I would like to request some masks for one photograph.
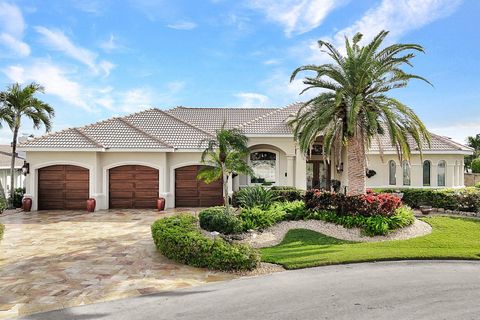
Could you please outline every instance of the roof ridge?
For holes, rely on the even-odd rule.
[[[37,137],[33,137],[32,139],[28,139],[28,137],[25,141],[19,142],[18,141],[18,145],[19,147],[27,143],[28,143],[45,138],[65,132],[73,130],[74,128],[69,127],[58,131],[48,132],[42,135]]]
[[[78,133],[85,138],[90,141],[94,143],[93,144],[97,145],[98,147],[105,148],[105,146],[104,146],[96,140],[88,135],[80,128],[73,128],[71,129]]]
[[[157,108],[152,109],[155,110],[170,117],[183,123],[189,126],[206,134],[209,136],[213,137],[214,135],[200,128],[185,120],[177,117],[167,112]]]
[[[269,109],[276,110],[284,108],[285,107],[244,107],[236,106],[228,107],[230,106],[220,107],[197,107],[181,106],[177,106],[171,109],[167,109],[166,111],[172,111],[176,109],[204,109],[229,110],[233,109],[238,110],[265,110]]]
[[[461,150],[464,148],[471,149],[473,150],[473,148],[466,146],[462,144],[456,142],[444,136],[443,136],[430,132],[430,135],[432,135],[438,138],[444,142],[453,146]]]
[[[140,128],[131,123],[123,117],[122,117],[117,118],[117,119],[131,128],[139,132],[145,136],[158,142],[162,143],[162,144],[171,148],[175,148],[173,146],[161,139],[144,131]]]
[[[294,106],[300,103],[301,102],[296,102],[289,104],[286,106],[275,110],[269,113],[265,114],[243,123],[237,126],[237,128],[243,128],[253,123],[263,119],[272,115],[276,113],[286,109]]]

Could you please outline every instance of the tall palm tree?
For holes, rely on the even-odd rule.
[[[22,87],[18,82],[7,87],[7,90],[0,92],[0,115],[4,115],[4,120],[10,127],[13,133],[11,163],[11,177],[10,201],[12,207],[15,188],[14,167],[16,154],[18,133],[21,126],[22,118],[26,117],[32,121],[34,129],[38,129],[43,125],[48,133],[51,129],[51,119],[54,115],[54,109],[48,104],[35,97],[37,92],[44,93],[44,88],[40,85],[34,82]]]
[[[382,49],[380,48],[388,32],[382,30],[365,47],[359,44],[362,37],[361,33],[355,34],[351,41],[345,37],[345,54],[343,54],[331,44],[325,41],[318,42],[320,48],[329,55],[332,61],[326,64],[301,66],[292,73],[290,81],[293,81],[300,72],[309,71],[316,75],[304,77],[303,83],[308,86],[300,93],[313,89],[322,89],[321,93],[306,102],[292,122],[294,134],[301,150],[306,153],[317,137],[323,136],[324,149],[328,162],[333,149],[337,153],[343,146],[347,146],[348,172],[348,194],[352,195],[365,193],[366,150],[373,140],[386,133],[395,148],[400,159],[404,158],[409,159],[411,152],[408,141],[412,138],[421,153],[423,142],[430,143],[430,137],[424,125],[414,111],[398,100],[386,94],[391,90],[406,87],[411,79],[418,79],[430,83],[425,78],[401,70],[405,65],[412,66],[411,59],[415,57],[414,52],[424,52],[423,47],[417,44],[393,44]]]
[[[244,159],[249,152],[247,145],[248,138],[241,133],[238,129],[225,129],[223,125],[216,133],[215,138],[204,141],[207,145],[201,156],[201,163],[205,165],[197,175],[197,179],[210,183],[222,179],[224,196],[224,202],[227,212],[229,212],[228,189],[228,178],[234,174],[240,174],[253,175],[253,172]]]

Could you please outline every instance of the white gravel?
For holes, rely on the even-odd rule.
[[[353,228],[349,229],[339,225],[318,220],[294,221],[285,221],[275,225],[261,232],[257,232],[249,233],[247,237],[241,241],[251,245],[256,248],[273,246],[280,243],[288,231],[292,229],[306,229],[315,231],[335,238],[340,239],[358,242],[376,242],[394,240],[403,240],[422,236],[431,233],[432,229],[428,223],[415,219],[414,223],[407,227],[393,231],[385,236],[378,236],[370,237],[361,234],[361,229],[357,228]]]

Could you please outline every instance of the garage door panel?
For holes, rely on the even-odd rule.
[[[219,205],[223,204],[223,194],[221,181],[216,181],[209,184],[197,179],[197,175],[202,166],[198,166],[190,166],[177,168],[175,172],[175,201],[176,207],[199,207]]]
[[[86,201],[89,197],[89,170],[81,167],[68,165],[55,165],[39,169],[38,174],[38,193],[39,197],[38,210],[54,210],[77,209],[86,210]]]
[[[121,166],[110,169],[109,196],[109,208],[155,208],[158,196],[159,174],[158,170],[156,169],[144,166],[129,165],[127,166]]]

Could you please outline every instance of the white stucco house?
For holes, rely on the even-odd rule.
[[[201,164],[202,140],[214,137],[215,131],[225,123],[225,128],[239,128],[249,139],[250,154],[248,160],[256,173],[255,177],[235,176],[229,186],[229,192],[253,184],[294,186],[303,189],[315,187],[330,188],[334,179],[340,190],[348,188],[346,155],[337,163],[324,164],[321,143],[312,147],[311,155],[305,156],[298,150],[287,122],[297,111],[301,104],[294,104],[281,108],[197,108],[177,107],[169,110],[151,109],[125,116],[113,118],[82,127],[68,129],[29,140],[20,145],[25,152],[29,170],[26,180],[27,193],[33,200],[33,209],[85,209],[86,198],[96,198],[97,210],[112,208],[154,208],[157,197],[166,197],[167,207],[189,207],[221,204],[223,191],[220,183],[205,184],[196,180],[196,174]],[[411,162],[400,163],[387,138],[383,144],[383,162],[377,145],[372,145],[368,153],[368,168],[377,173],[366,180],[368,187],[463,187],[463,175],[464,155],[471,154],[472,150],[445,137],[433,135],[431,147],[423,150],[423,160],[415,150]]]

